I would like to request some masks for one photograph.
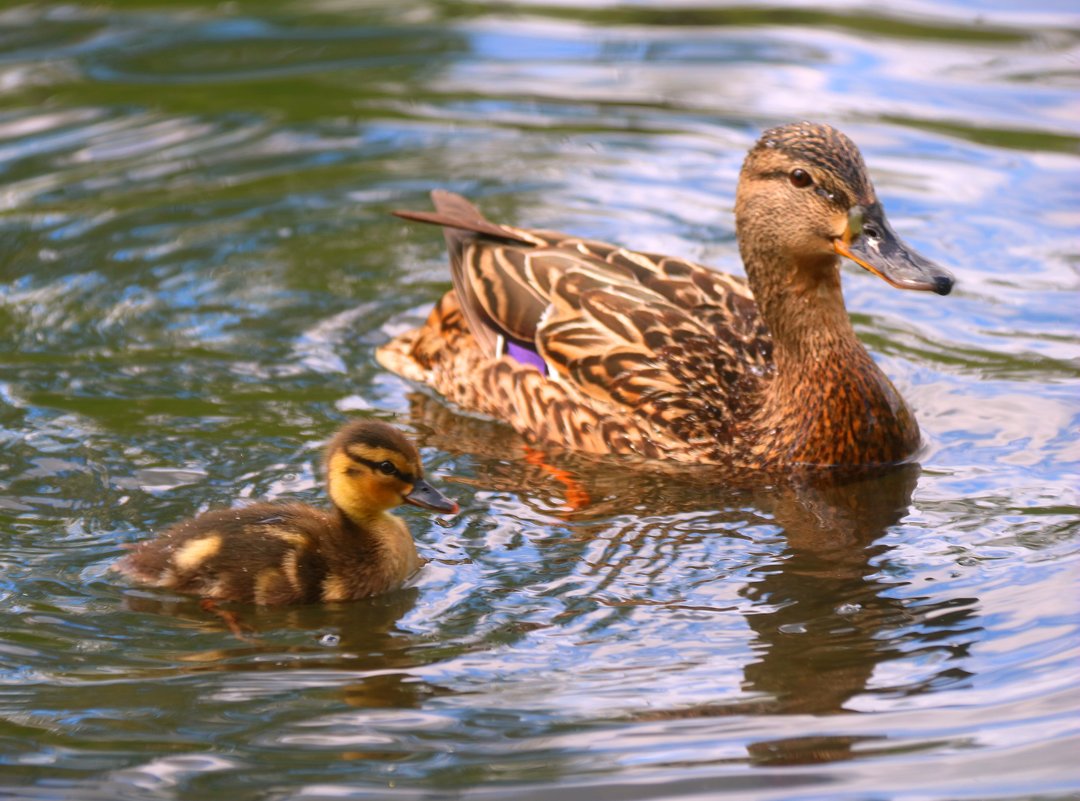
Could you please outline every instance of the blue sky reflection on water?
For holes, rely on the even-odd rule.
[[[0,11],[0,434],[0,786],[21,798],[474,798],[1064,799],[1079,792],[1076,569],[1080,476],[1080,334],[1077,330],[1080,116],[1076,93],[1080,17],[1071,3],[903,2],[885,7],[628,3],[398,4],[114,0],[103,3],[30,3]],[[860,336],[915,409],[927,440],[920,466],[853,487],[739,489],[564,460],[591,499],[574,509],[563,484],[528,460],[507,428],[454,413],[374,365],[373,348],[424,315],[449,282],[440,235],[390,218],[391,208],[424,208],[435,185],[468,193],[494,218],[676,253],[739,272],[731,209],[742,154],[765,126],[801,117],[832,121],[859,142],[895,228],[922,252],[955,270],[960,285],[947,299],[894,291],[855,267],[844,271],[845,296]],[[244,611],[260,641],[241,643],[192,601],[123,586],[105,571],[126,544],[202,509],[261,498],[320,500],[320,446],[340,421],[359,414],[397,419],[421,438],[430,475],[464,506],[446,525],[405,512],[429,563],[410,589],[356,605]]]

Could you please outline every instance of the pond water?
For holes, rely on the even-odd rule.
[[[819,3],[461,2],[75,0],[2,4],[0,26],[0,796],[34,799],[476,798],[1047,799],[1080,795],[1080,325],[1080,15],[1072,2]],[[421,317],[449,283],[441,236],[387,215],[394,207],[426,208],[428,189],[442,185],[475,198],[492,218],[663,250],[739,272],[731,213],[743,153],[764,127],[804,117],[835,123],[860,144],[897,231],[959,277],[951,297],[898,292],[852,267],[844,291],[859,334],[915,409],[927,439],[918,465],[844,486],[731,488],[540,454],[573,477],[572,489],[499,424],[459,415],[375,365],[374,348]],[[128,545],[194,512],[256,498],[322,500],[319,449],[340,422],[361,414],[399,421],[421,440],[433,482],[461,501],[463,513],[446,521],[404,511],[428,563],[410,588],[362,603],[240,612],[258,637],[244,642],[191,600],[126,586],[106,570]]]

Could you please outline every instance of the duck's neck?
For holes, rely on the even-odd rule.
[[[838,258],[826,257],[813,262],[755,271],[748,265],[748,274],[773,278],[755,282],[755,295],[763,317],[772,332],[776,371],[763,399],[757,427],[764,452],[775,454],[776,460],[790,465],[860,465],[898,462],[911,454],[919,444],[918,426],[903,399],[857,339],[841,294]]]
[[[420,564],[414,541],[404,521],[385,510],[356,509],[348,512],[336,504],[334,509],[339,521],[337,528],[343,545],[358,552],[363,551],[379,563],[379,568],[396,581],[402,580],[416,570]],[[378,566],[371,564],[373,569]]]
[[[343,541],[362,541],[369,538],[368,533],[370,527],[369,516],[355,513],[351,514],[335,503],[332,507],[332,513],[337,522],[335,530]]]

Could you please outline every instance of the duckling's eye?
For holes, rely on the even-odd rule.
[[[797,188],[805,188],[811,186],[813,183],[813,178],[809,173],[802,169],[795,169],[790,173],[789,178],[791,184]]]
[[[394,475],[397,471],[396,466],[390,460],[386,460],[378,464],[377,469],[382,473],[388,475]]]

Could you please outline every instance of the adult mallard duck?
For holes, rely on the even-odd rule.
[[[401,335],[378,350],[380,364],[402,376],[428,384],[461,407],[505,420],[526,437],[596,454],[614,453],[757,470],[886,464],[904,460],[919,446],[919,429],[904,400],[857,339],[844,305],[840,283],[840,257],[846,257],[898,288],[950,293],[953,276],[904,244],[889,226],[858,149],[846,135],[826,125],[803,122],[767,130],[746,157],[738,184],[735,213],[738,242],[747,278],[733,277],[681,258],[638,252],[565,234],[491,223],[459,195],[433,191],[436,212],[396,211],[403,218],[442,225],[450,255],[453,285],[420,328]]]
[[[344,427],[329,444],[326,457],[327,481],[333,507],[328,511],[297,503],[281,504],[259,503],[236,509],[217,509],[178,524],[153,539],[140,543],[114,567],[139,583],[197,595],[210,600],[236,601],[270,605],[354,600],[394,589],[421,566],[414,542],[404,522],[388,511],[404,502],[436,511],[455,513],[459,507],[425,481],[417,448],[395,428],[377,421],[358,421]]]

